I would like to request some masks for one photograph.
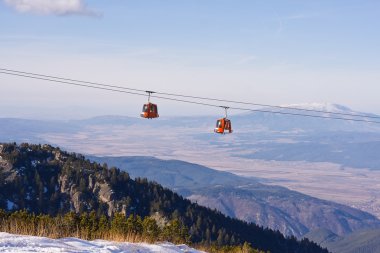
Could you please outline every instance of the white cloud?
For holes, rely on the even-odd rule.
[[[79,15],[98,15],[95,12],[87,8],[87,7],[83,0],[3,0],[5,3],[13,8],[17,11],[23,13],[33,13],[45,15],[70,15],[74,14]]]

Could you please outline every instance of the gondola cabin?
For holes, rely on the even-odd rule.
[[[159,117],[158,112],[157,105],[149,102],[149,103],[143,105],[142,113],[140,115],[141,117],[150,119],[154,118],[158,118]]]
[[[226,118],[222,118],[222,119],[217,120],[216,127],[214,130],[215,133],[223,134],[228,133],[232,133],[232,127],[231,122],[230,120]]]

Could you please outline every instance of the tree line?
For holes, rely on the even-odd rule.
[[[149,216],[142,218],[137,215],[130,215],[127,217],[121,213],[115,213],[111,218],[105,215],[97,216],[95,211],[79,214],[72,212],[61,215],[53,216],[41,214],[36,215],[25,210],[19,210],[14,212],[10,212],[0,209],[0,230],[4,232],[53,238],[74,237],[86,240],[93,240],[97,239],[118,241],[155,243],[165,241],[171,242],[175,244],[191,244],[189,230],[180,220],[176,219],[166,221],[165,224],[160,226],[154,217]],[[254,249],[247,242],[241,245],[231,246],[219,246],[215,244],[208,245],[198,244],[193,244],[192,246],[205,250],[211,253],[265,253],[265,252]]]

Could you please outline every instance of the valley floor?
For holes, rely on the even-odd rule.
[[[75,238],[50,239],[50,238],[30,236],[18,235],[0,232],[0,252],[18,253],[41,252],[52,253],[56,252],[71,253],[121,253],[178,253],[204,253],[204,252],[193,249],[185,245],[176,245],[169,243],[149,244],[141,243],[114,242],[101,240],[87,241]]]
[[[214,139],[213,144],[208,141],[192,137],[200,133],[205,133],[205,129],[199,128],[184,129],[174,128],[155,128],[153,132],[150,127],[133,125],[129,126],[123,125],[111,126],[91,125],[75,133],[45,133],[38,135],[38,138],[68,150],[81,153],[85,150],[87,155],[104,156],[135,156],[148,155],[163,159],[176,159],[200,164],[214,169],[231,172],[239,175],[258,178],[263,183],[278,185],[316,197],[347,205],[371,213],[380,219],[380,170],[375,170],[344,167],[338,164],[323,162],[258,160],[244,158],[245,152],[252,152],[253,146],[247,149],[244,145],[249,145],[236,139],[238,135],[223,136],[223,139]],[[234,142],[234,147],[228,144]],[[183,136],[183,132],[188,133]]]

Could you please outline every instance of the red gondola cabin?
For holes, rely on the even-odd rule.
[[[231,122],[230,120],[226,118],[222,118],[222,119],[217,120],[216,127],[214,130],[215,133],[225,134],[226,133],[232,133],[232,127]]]
[[[140,115],[141,117],[150,119],[154,118],[158,118],[159,117],[158,112],[157,105],[149,102],[150,103],[144,104],[142,111],[142,113]]]

